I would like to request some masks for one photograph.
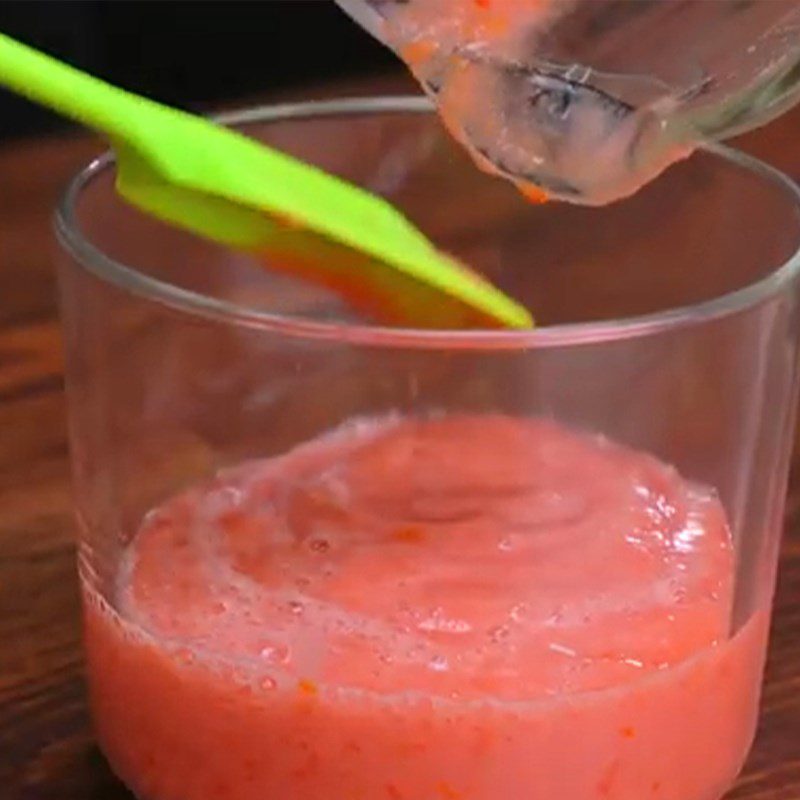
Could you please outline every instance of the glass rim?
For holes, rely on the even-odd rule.
[[[642,315],[560,324],[530,329],[430,329],[386,326],[362,321],[354,322],[323,320],[248,307],[161,280],[109,256],[93,244],[81,230],[75,209],[80,195],[97,178],[116,163],[112,152],[108,151],[88,163],[68,184],[55,209],[54,224],[58,241],[80,266],[101,280],[131,294],[193,316],[292,337],[397,348],[493,350],[541,348],[598,343],[647,336],[687,326],[693,326],[742,311],[782,292],[800,273],[800,244],[788,259],[760,279],[735,290],[698,303],[673,307]],[[288,120],[308,120],[328,116],[403,113],[433,113],[434,107],[426,97],[397,95],[362,97],[257,106],[213,116],[214,121],[229,125]],[[745,153],[717,143],[701,148],[716,157],[747,170],[785,190],[800,210],[800,187],[784,173]]]

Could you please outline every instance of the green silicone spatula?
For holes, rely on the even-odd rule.
[[[532,320],[528,312],[485,280],[440,251],[398,211],[381,198],[234,131],[117,88],[0,34],[0,84],[108,136],[117,157],[117,192],[130,203],[156,217],[233,248],[246,251],[280,269],[329,286],[362,311],[388,323],[432,327],[531,327]]]

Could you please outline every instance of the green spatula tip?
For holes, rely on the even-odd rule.
[[[415,282],[424,290],[439,290],[442,308],[455,300],[507,328],[530,328],[534,323],[528,311],[480,277],[437,252],[431,242],[387,201],[299,160],[261,144],[237,132],[117,88],[0,33],[0,84],[109,136],[118,157],[118,192],[129,202],[153,216],[230,247],[247,250],[268,250],[275,237],[298,248],[312,269],[322,276],[328,268],[323,259],[307,259],[311,248],[303,236],[287,237],[282,232],[287,225],[305,227],[321,238],[368,256],[385,267],[379,276],[375,271],[358,275],[359,291],[391,291],[396,285],[412,293]],[[436,303],[426,303],[426,313],[438,314]],[[394,283],[390,276],[401,272],[407,280]]]

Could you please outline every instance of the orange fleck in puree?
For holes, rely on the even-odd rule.
[[[142,800],[515,800],[519,798],[717,800],[739,769],[753,732],[766,623],[761,613],[730,637],[733,563],[727,520],[713,492],[694,485],[648,455],[544,421],[492,416],[453,416],[424,421],[399,418],[355,421],[279,457],[244,464],[163,504],[148,515],[128,547],[116,583],[103,595],[84,583],[85,623],[92,702],[98,737],[113,767]]]

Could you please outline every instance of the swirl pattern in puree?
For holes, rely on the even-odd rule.
[[[765,626],[759,617],[730,639],[734,559],[725,515],[713,492],[688,483],[675,470],[648,456],[546,421],[490,416],[453,416],[424,420],[397,418],[354,422],[277,458],[244,464],[164,504],[149,515],[131,545],[111,605],[86,590],[87,639],[95,717],[103,746],[120,775],[147,800],[183,800],[280,798],[378,800],[490,800],[528,797],[717,800],[737,771],[752,736]]]

